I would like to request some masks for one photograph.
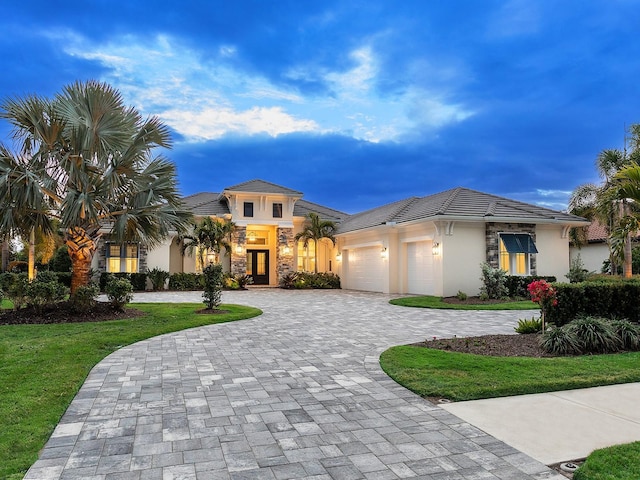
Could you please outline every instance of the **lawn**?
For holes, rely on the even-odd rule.
[[[640,352],[619,354],[545,358],[515,357],[498,357],[475,355],[411,346],[397,346],[384,351],[380,358],[381,367],[395,381],[421,396],[444,398],[456,401],[555,391],[640,381]]]
[[[574,480],[638,480],[640,477],[640,442],[614,446],[597,450],[591,453],[584,464],[574,473]]]
[[[536,303],[526,300],[520,301],[507,301],[499,303],[471,304],[472,303],[464,304],[448,303],[443,301],[442,297],[430,296],[413,296],[411,297],[404,297],[390,300],[391,304],[400,306],[426,308],[443,309],[470,310],[525,310],[540,309]]]
[[[224,305],[220,307],[230,313],[211,315],[195,314],[196,310],[202,308],[203,304],[132,304],[134,308],[147,312],[148,316],[125,320],[88,323],[38,325],[0,325],[0,422],[2,429],[0,440],[0,479],[21,479],[34,461],[93,366],[109,354],[122,347],[153,336],[199,326],[252,318],[262,313],[259,309],[234,305]]]

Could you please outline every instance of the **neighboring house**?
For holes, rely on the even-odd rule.
[[[276,286],[282,276],[295,271],[313,271],[317,261],[319,271],[340,274],[343,288],[379,292],[442,295],[455,295],[459,290],[474,296],[480,289],[480,264],[485,261],[514,275],[554,275],[561,282],[569,269],[569,228],[589,224],[584,218],[464,188],[457,188],[425,197],[413,197],[357,214],[350,215],[303,200],[300,192],[260,180],[254,180],[223,189],[222,193],[200,193],[186,197],[184,201],[198,219],[207,216],[233,221],[236,227],[231,243],[231,251],[222,256],[222,262],[226,271],[252,275],[255,284]],[[96,261],[97,267],[118,269],[156,267],[172,272],[196,272],[195,257],[180,255],[179,239],[174,237],[147,253],[144,248],[131,245],[116,246],[106,243]],[[312,243],[305,249],[302,242],[294,242],[295,235],[302,230],[305,217],[309,212],[317,213],[322,219],[334,221],[338,226],[336,247],[326,240],[320,242],[316,259]]]
[[[570,260],[572,261],[579,255],[585,269],[591,272],[601,273],[604,261],[609,260],[610,256],[610,250],[608,242],[608,234],[607,230],[602,224],[597,221],[593,221],[587,228],[586,237],[586,244],[578,246],[572,244],[570,247]]]

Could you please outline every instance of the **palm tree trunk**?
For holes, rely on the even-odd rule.
[[[2,246],[1,265],[0,272],[6,272],[8,268],[9,260],[10,247],[9,240],[9,236],[8,236],[3,239]]]
[[[315,257],[314,266],[314,270],[317,275],[318,271],[318,240],[314,240],[314,253]]]
[[[632,278],[632,234],[628,233],[625,240],[624,249],[624,269],[623,267],[624,278],[628,279]]]
[[[87,233],[84,229],[77,227],[67,231],[65,242],[68,248],[69,254],[72,264],[71,293],[73,294],[77,288],[90,283],[90,272],[93,255],[96,249],[96,242]]]
[[[33,227],[30,232],[29,238],[28,259],[28,277],[29,281],[33,281],[35,277],[35,230]]]

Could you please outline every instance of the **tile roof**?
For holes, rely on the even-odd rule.
[[[583,218],[558,211],[465,188],[460,187],[423,197],[413,197],[357,214],[350,216],[339,226],[338,233],[343,233],[376,226],[387,222],[404,223],[419,220],[441,218],[469,219],[491,221],[508,221],[512,219],[515,221],[537,223],[544,221],[552,223],[571,222],[586,222]]]
[[[230,213],[226,199],[218,193],[205,192],[201,192],[183,198],[182,200],[188,210],[196,216],[221,216]]]
[[[294,216],[304,217],[311,212],[318,214],[321,219],[332,221],[338,223],[348,216],[348,214],[301,199],[299,199],[294,206]]]
[[[302,192],[297,191],[259,179],[255,179],[225,188],[224,191],[241,192],[259,193],[280,194],[296,196],[303,196]]]

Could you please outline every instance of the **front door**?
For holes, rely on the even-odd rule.
[[[269,250],[247,250],[247,265],[246,274],[252,276],[254,285],[269,285]]]

